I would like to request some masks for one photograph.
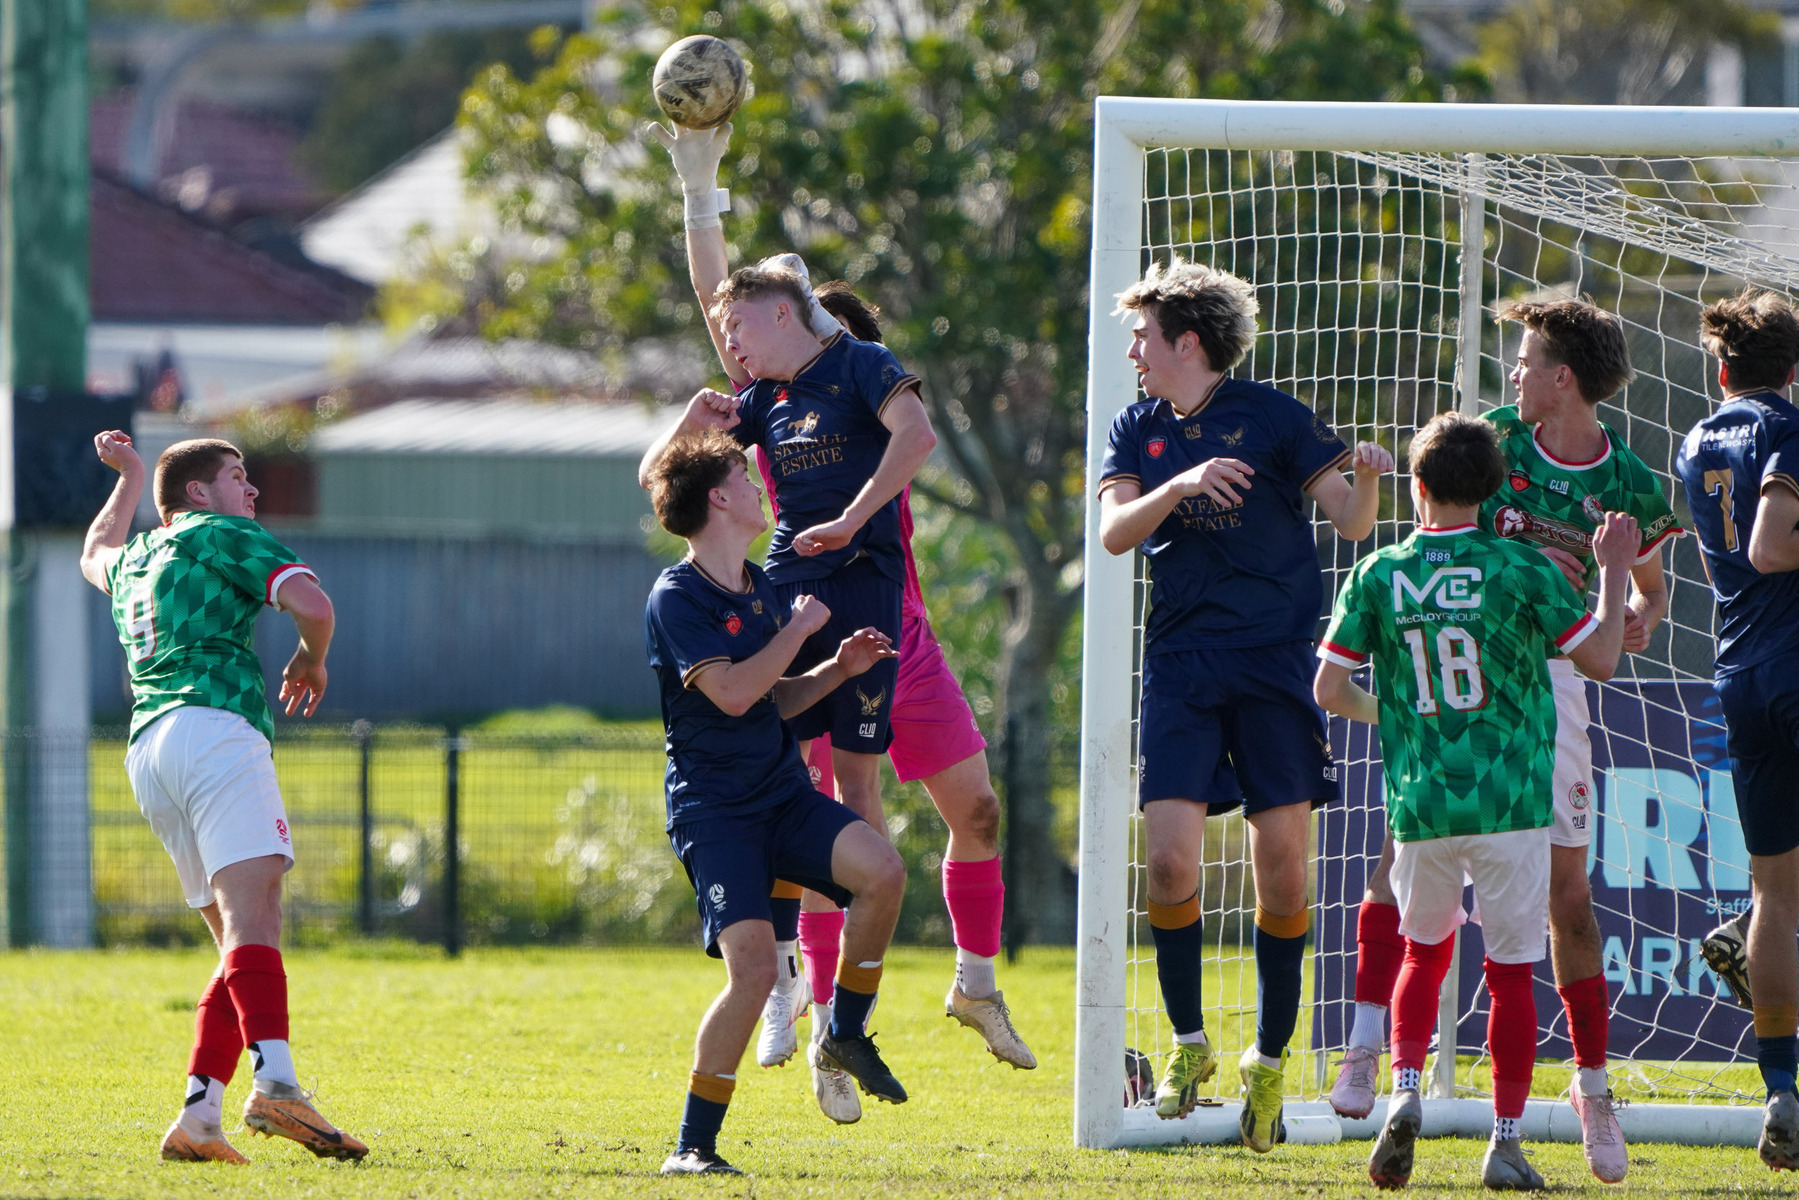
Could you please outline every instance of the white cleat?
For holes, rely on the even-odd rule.
[[[1482,1183],[1487,1189],[1534,1191],[1541,1190],[1546,1186],[1543,1177],[1526,1158],[1519,1138],[1499,1139],[1491,1139],[1482,1164]]]
[[[996,991],[987,998],[968,998],[957,986],[953,985],[945,1000],[946,1015],[975,1030],[983,1037],[989,1051],[1000,1061],[1025,1070],[1036,1069],[1037,1061],[1012,1024],[1002,992]]]
[[[819,1047],[816,1042],[808,1042],[807,1054],[811,1069],[814,1092],[821,1111],[829,1118],[838,1124],[853,1124],[861,1119],[862,1109],[854,1079],[846,1072],[823,1064],[819,1055]]]
[[[1360,1046],[1350,1046],[1339,1062],[1339,1072],[1328,1097],[1332,1108],[1340,1116],[1363,1120],[1371,1113],[1379,1093],[1380,1054],[1378,1050]]]
[[[1626,1144],[1616,1116],[1617,1109],[1622,1105],[1608,1092],[1602,1096],[1587,1097],[1580,1093],[1578,1078],[1570,1086],[1569,1099],[1581,1121],[1583,1152],[1593,1175],[1604,1183],[1621,1182],[1626,1177],[1628,1160]]]
[[[762,1027],[756,1049],[758,1065],[767,1069],[783,1065],[793,1057],[798,1048],[797,1021],[806,1011],[811,999],[809,984],[804,973],[799,973],[793,980],[771,989],[762,1011]]]

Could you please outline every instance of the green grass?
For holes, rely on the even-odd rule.
[[[155,1147],[178,1106],[194,998],[213,964],[204,951],[13,952],[0,964],[0,1196],[233,1197],[790,1196],[866,1200],[966,1194],[1023,1197],[1306,1196],[1347,1191],[1366,1194],[1365,1143],[1280,1149],[1263,1158],[1237,1148],[1095,1153],[1070,1147],[1073,957],[1064,950],[1030,951],[1000,979],[1043,1066],[1030,1074],[995,1065],[971,1034],[940,1016],[949,958],[935,949],[893,953],[876,1022],[885,1054],[914,1097],[902,1108],[874,1104],[856,1127],[833,1127],[815,1110],[804,1069],[744,1070],[720,1149],[754,1174],[741,1181],[664,1181],[653,1174],[673,1142],[695,1024],[722,980],[722,969],[695,950],[480,950],[453,962],[402,944],[288,955],[297,1065],[323,1111],[372,1145],[362,1166],[319,1162],[289,1143],[235,1136],[254,1162],[249,1168],[160,1163]],[[1646,1146],[1633,1151],[1629,1192],[1638,1196],[1784,1193],[1749,1152]],[[1478,1142],[1424,1142],[1414,1189],[1478,1194]],[[1534,1159],[1557,1191],[1601,1194],[1573,1146],[1537,1145]],[[249,1081],[242,1073],[226,1096],[230,1129]]]

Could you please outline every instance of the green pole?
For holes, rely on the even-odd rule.
[[[18,732],[34,723],[32,590],[39,547],[35,533],[16,528],[13,519],[13,393],[32,385],[80,389],[85,383],[88,316],[88,158],[87,31],[85,0],[0,0],[0,540],[0,717],[5,736],[4,805],[6,942],[17,946],[34,940],[30,919],[32,824],[30,761]]]

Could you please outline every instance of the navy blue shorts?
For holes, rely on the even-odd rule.
[[[834,656],[841,642],[860,629],[871,626],[888,635],[897,650],[901,642],[901,585],[888,578],[866,557],[848,563],[824,579],[777,584],[776,591],[789,606],[798,595],[809,594],[824,602],[832,614],[824,627],[805,641],[787,674],[801,674]],[[829,734],[833,748],[862,754],[885,754],[892,740],[890,724],[898,673],[897,657],[880,660],[866,672],[847,681],[787,722],[801,742]]]
[[[1211,816],[1243,806],[1248,814],[1302,802],[1319,807],[1339,798],[1338,772],[1329,747],[1325,718],[1313,699],[1314,646],[1307,640],[1253,648],[1167,652],[1145,656],[1139,734],[1139,804],[1177,798],[1206,804]]]
[[[808,789],[782,804],[745,815],[719,815],[682,822],[670,829],[670,841],[694,887],[708,955],[721,957],[716,941],[722,929],[741,920],[771,920],[770,893],[778,877],[825,895],[842,908],[850,903],[850,893],[832,881],[832,850],[843,829],[862,820],[854,811],[817,791]]]
[[[1799,846],[1799,655],[1786,655],[1716,679],[1714,685],[1722,705],[1740,823],[1746,850],[1753,856],[1781,855]]]

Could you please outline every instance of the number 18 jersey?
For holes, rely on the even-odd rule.
[[[313,575],[287,548],[252,519],[204,511],[179,512],[168,524],[130,539],[108,570],[106,580],[116,626],[126,652],[133,695],[132,741],[157,718],[181,705],[216,708],[238,714],[272,741],[273,727],[260,663],[253,648],[254,621],[264,605],[273,605],[280,586],[295,575]]]
[[[1379,732],[1390,830],[1399,842],[1540,828],[1550,824],[1556,717],[1546,660],[1577,647],[1598,625],[1552,562],[1539,551],[1466,525],[1447,529],[1420,528],[1404,541],[1364,557],[1352,570],[1338,597],[1319,657],[1352,668],[1372,661],[1379,706]]]

